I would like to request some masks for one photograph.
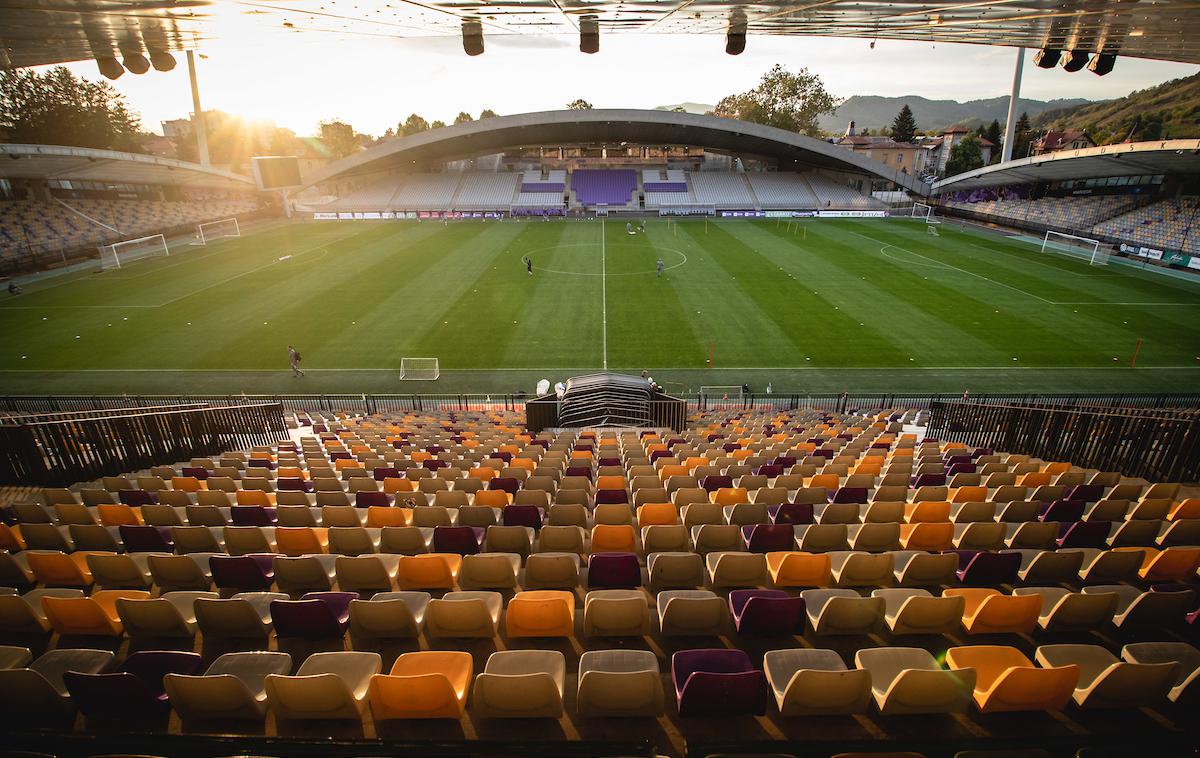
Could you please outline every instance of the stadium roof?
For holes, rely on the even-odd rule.
[[[5,0],[0,11],[0,67],[17,67],[121,55],[124,49],[136,53],[203,47],[205,40],[230,36],[248,38],[265,33],[337,35],[345,38],[459,36],[463,18],[478,18],[486,35],[577,35],[581,16],[595,14],[602,36],[611,33],[725,34],[732,14],[745,13],[749,34],[874,38],[1098,51],[1136,57],[1200,63],[1200,6],[1187,0],[1132,1],[1126,0],[969,0],[965,2],[933,2],[858,0],[738,3],[721,0],[523,0],[519,2],[440,0],[393,2],[385,0],[248,0],[236,3],[213,0],[143,0],[135,3],[106,0]]]
[[[168,158],[108,150],[75,147],[17,144],[0,144],[0,178],[50,179],[204,187],[244,190],[256,187],[251,178],[223,170]]]
[[[1125,143],[1075,150],[1065,150],[993,165],[947,178],[933,184],[933,193],[965,191],[977,188],[1062,180],[1135,175],[1200,175],[1200,139],[1180,139],[1150,142]]]
[[[362,174],[419,169],[425,164],[490,153],[523,146],[594,144],[687,145],[707,148],[741,156],[763,156],[778,159],[781,169],[814,167],[879,176],[923,195],[928,194],[929,186],[917,178],[845,148],[785,130],[727,118],[658,110],[600,109],[537,112],[484,119],[446,127],[386,141],[331,164],[315,174],[305,177],[305,186]]]

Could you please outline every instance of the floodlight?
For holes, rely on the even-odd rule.
[[[1063,69],[1069,72],[1076,72],[1081,70],[1089,63],[1089,52],[1080,50],[1069,51],[1063,62]]]
[[[1116,53],[1097,53],[1087,65],[1087,69],[1100,76],[1104,76],[1112,71],[1114,67],[1116,58]]]
[[[169,51],[164,49],[152,48],[148,51],[151,64],[156,71],[165,72],[173,70],[176,65],[176,61]]]
[[[481,22],[477,19],[464,18],[462,22],[463,48],[465,53],[469,56],[478,56],[484,52],[484,43]]]
[[[730,16],[726,42],[726,52],[730,55],[738,55],[745,51],[747,34],[747,22],[745,14],[741,9],[736,9]]]
[[[1061,56],[1061,50],[1052,48],[1044,48],[1036,53],[1034,57],[1034,62],[1036,66],[1046,69],[1052,69],[1057,65]]]
[[[99,56],[95,59],[101,74],[111,80],[115,80],[121,77],[124,73],[125,69],[112,55]]]
[[[596,54],[599,50],[599,37],[598,16],[589,14],[581,17],[579,22],[580,38],[579,48],[581,52],[588,54]]]

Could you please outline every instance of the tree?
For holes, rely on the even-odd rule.
[[[406,120],[406,121],[397,128],[397,134],[401,136],[408,136],[429,130],[431,125],[422,117],[417,114],[413,113]]]
[[[1033,138],[1033,133],[1031,124],[1027,113],[1023,112],[1020,116],[1014,128],[1014,138],[1012,156],[1013,159],[1028,157],[1031,153]]]
[[[567,109],[574,110],[588,110],[593,109],[592,104],[581,98],[573,101],[567,104]]]
[[[998,121],[994,119],[985,129],[983,137],[992,144],[991,162],[995,163],[999,162],[1002,148],[1002,129]]]
[[[893,122],[891,130],[891,137],[894,141],[907,143],[911,142],[915,139],[917,127],[911,108],[905,103],[898,113]]]
[[[836,98],[826,91],[819,76],[802,67],[797,73],[790,72],[780,64],[775,64],[762,78],[756,87],[746,92],[727,96],[720,101],[714,111],[714,115],[767,125],[816,137],[820,134],[817,120],[820,115],[836,111]]]
[[[0,139],[9,142],[43,144],[140,151],[140,117],[126,107],[123,96],[105,82],[91,82],[75,76],[66,68],[59,66],[41,74],[31,70],[13,70],[0,73]]]
[[[671,112],[682,113],[688,113],[687,109],[681,105],[676,105],[670,109]]]
[[[351,125],[335,119],[320,122],[318,128],[318,137],[328,155],[336,159],[344,158],[357,150],[359,146],[358,139]]]
[[[468,112],[463,111],[458,114],[455,118],[453,122],[456,126],[458,124],[470,122],[474,120],[472,116]]]
[[[435,129],[444,128],[446,125],[446,123],[440,120],[435,120],[430,126],[431,129]]]
[[[983,167],[983,163],[981,143],[977,137],[970,135],[952,147],[946,168],[946,176],[952,176]]]
[[[491,109],[485,109],[480,112],[479,120],[483,120],[483,119],[496,117],[499,115]]]

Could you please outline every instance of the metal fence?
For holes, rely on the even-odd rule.
[[[254,403],[199,408],[155,409],[138,412],[0,424],[0,484],[57,486],[138,469],[162,463],[277,442],[287,438],[288,429],[280,403]]]
[[[285,411],[317,414],[341,412],[359,414],[418,412],[525,411],[526,403],[535,399],[532,395],[472,393],[468,394],[341,394],[319,395],[53,395],[0,396],[0,414],[40,414],[99,409],[149,408],[189,404],[236,405],[251,403],[279,403]],[[727,398],[702,395],[676,395],[686,402],[688,412],[756,410],[817,410],[844,412],[896,409],[929,410],[934,404],[962,400],[962,394],[865,393],[819,394],[777,392],[770,394],[745,394]],[[1030,393],[983,394],[969,397],[971,403],[1061,407],[1200,409],[1200,392],[1192,393],[1125,393],[1121,394],[1081,393],[1042,394]]]
[[[1014,451],[1051,460],[1069,461],[1078,466],[1118,472],[1155,481],[1200,481],[1200,414],[1195,411],[1125,408],[1029,406],[960,401],[935,402],[930,409],[928,435],[933,438],[999,450]]]

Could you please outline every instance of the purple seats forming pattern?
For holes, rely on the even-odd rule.
[[[273,562],[275,554],[250,554],[242,556],[234,556],[214,555],[209,557],[209,564],[214,584],[218,589],[231,589],[239,592],[254,591],[270,591],[274,578]]]
[[[738,634],[788,635],[802,634],[804,629],[806,605],[803,597],[792,597],[782,590],[746,589],[731,591],[729,597],[730,609]]]
[[[502,509],[502,523],[506,526],[523,526],[539,530],[542,526],[544,518],[544,512],[542,508],[530,505],[509,505]]]
[[[117,529],[127,553],[149,552],[169,553],[173,552],[174,544],[170,527],[122,525]]]
[[[1021,554],[1017,552],[990,552],[967,550],[950,551],[959,555],[959,568],[957,575],[960,582],[965,585],[980,586],[990,586],[1015,582],[1021,561]]]
[[[779,523],[777,524],[757,524],[742,526],[742,533],[749,552],[756,553],[764,553],[778,551],[791,551],[794,546],[795,531],[792,525],[788,523]]]
[[[479,553],[485,537],[485,529],[481,527],[463,526],[440,526],[433,529],[433,551],[441,553],[453,553],[461,555],[473,555]]]
[[[270,613],[277,637],[319,639],[344,636],[349,624],[349,609],[351,601],[360,598],[357,592],[312,592],[306,594],[299,600],[273,600],[270,605]]]
[[[744,651],[733,649],[697,649],[678,651],[672,657],[671,670],[680,716],[733,715],[765,715],[767,703],[767,684],[763,671],[754,668],[749,657]]]
[[[163,677],[170,673],[197,675],[203,667],[201,655],[191,652],[146,651],[130,654],[119,671],[110,673],[90,674],[69,671],[63,674],[63,681],[77,708],[88,717],[127,720],[165,717],[170,711],[171,706],[165,692]]]
[[[1111,522],[1103,521],[1086,522],[1082,521],[1077,521],[1067,525],[1061,536],[1057,540],[1057,547],[1062,548],[1088,548],[1105,549],[1108,535],[1111,529]]]
[[[240,506],[236,505],[231,507],[231,523],[236,526],[255,526],[262,527],[275,525],[277,521],[277,513],[275,508],[271,508],[259,506]]]
[[[814,520],[814,508],[812,503],[789,503],[784,504],[768,506],[768,512],[773,523],[780,524],[812,524]]]
[[[390,505],[387,494],[382,492],[375,492],[361,491],[355,494],[355,506],[359,508],[374,507],[387,507]]]
[[[637,554],[612,552],[592,554],[588,561],[588,585],[590,589],[633,589],[641,586],[642,582],[640,565]]]
[[[576,169],[571,175],[571,183],[579,203],[585,206],[621,206],[626,205],[637,186],[637,175],[633,169]]]

